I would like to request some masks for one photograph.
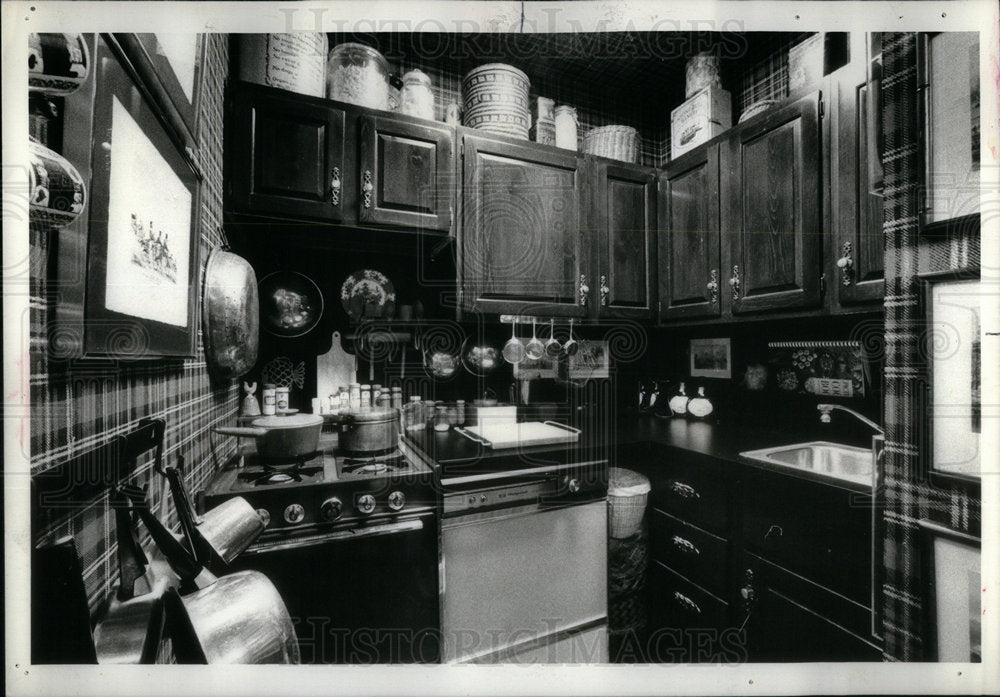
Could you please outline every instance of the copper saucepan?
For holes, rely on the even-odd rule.
[[[256,438],[256,449],[259,456],[276,460],[290,460],[309,455],[317,451],[319,438],[323,423],[323,417],[317,414],[280,414],[265,416],[255,419],[249,427],[218,427],[212,430],[220,434]]]

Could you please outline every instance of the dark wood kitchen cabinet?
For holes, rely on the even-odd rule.
[[[463,135],[462,187],[461,191],[462,223],[459,278],[462,310],[477,312],[523,314],[535,313],[550,316],[585,316],[598,285],[591,272],[588,239],[584,225],[584,156],[499,137],[489,137],[468,132]]]
[[[363,224],[385,225],[448,232],[452,227],[455,199],[453,128],[416,122],[412,119],[369,114],[360,117],[359,147],[360,151],[358,170],[359,184],[358,221]]]
[[[723,149],[721,183],[723,244],[726,248],[723,291],[729,295],[729,308],[733,315],[817,307],[822,303],[821,274],[823,231],[821,211],[820,93],[815,92],[735,130]]]
[[[876,177],[881,166],[877,143],[881,123],[877,118],[877,82],[868,80],[867,34],[852,35],[852,54],[857,53],[860,57],[830,76],[831,96],[830,121],[830,224],[827,275],[836,305],[843,308],[881,302],[884,296],[884,248],[882,196],[872,191],[881,187]]]
[[[748,656],[754,661],[819,661],[880,660],[881,652],[872,627],[872,509],[870,493],[804,480],[793,476],[747,467],[741,482],[741,525],[742,555],[734,576],[738,582],[739,616],[746,620]]]
[[[720,278],[721,266],[719,175],[719,146],[714,144],[685,155],[670,164],[659,176],[659,316],[661,320],[720,317],[722,307]]]
[[[230,157],[228,179],[231,187],[232,208],[239,212],[297,219],[339,222],[344,219],[345,135],[345,111],[324,100],[251,84],[236,84],[231,94],[227,153]]]
[[[596,313],[603,317],[653,318],[656,310],[657,229],[656,212],[656,177],[654,168],[611,161],[601,158],[590,158],[592,175],[588,178],[592,196],[591,225],[596,226],[597,262]]]

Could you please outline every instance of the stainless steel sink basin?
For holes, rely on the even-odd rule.
[[[825,477],[842,480],[858,484],[872,484],[872,452],[867,449],[819,441],[806,443],[795,444],[742,452],[741,457],[778,468],[788,468]]]

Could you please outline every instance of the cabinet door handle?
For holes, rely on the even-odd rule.
[[[740,299],[741,286],[739,266],[735,264],[732,268],[732,274],[729,281],[731,288],[732,299],[736,301]]]
[[[607,306],[608,302],[608,297],[610,292],[610,288],[608,285],[607,276],[603,274],[600,277],[600,285],[599,289],[600,295],[600,302],[601,306]]]
[[[710,272],[710,279],[706,286],[709,291],[709,296],[710,304],[714,305],[718,303],[718,293],[719,289],[718,276],[718,270],[713,268]]]
[[[701,610],[697,603],[690,598],[676,590],[673,594],[673,598],[676,604],[686,610],[697,614],[701,614]]]
[[[677,481],[673,481],[670,485],[672,491],[683,498],[692,499],[700,499],[700,496],[696,490],[691,486],[685,483]]]
[[[851,241],[844,241],[842,249],[842,256],[837,260],[837,265],[841,273],[841,282],[843,286],[848,287],[852,284],[854,275],[853,246]]]
[[[372,195],[374,190],[373,177],[371,170],[365,170],[362,177],[363,208],[368,209],[372,208]]]
[[[580,277],[578,290],[579,298],[579,304],[582,306],[587,306],[589,299],[589,286],[588,286],[585,274],[581,274]]]
[[[674,535],[672,538],[673,545],[680,551],[686,554],[700,555],[700,550],[690,541],[678,535]]]
[[[340,201],[342,183],[341,174],[339,167],[333,167],[331,172],[330,189],[330,203],[335,206],[339,205]]]

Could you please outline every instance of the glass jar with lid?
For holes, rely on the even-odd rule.
[[[344,43],[336,46],[331,50],[327,65],[327,98],[371,108],[384,110],[388,109],[389,85],[389,66],[384,56],[374,48],[358,43]]]
[[[431,87],[431,80],[425,73],[418,69],[406,72],[402,77],[402,83],[399,112],[405,114],[431,120],[435,119],[434,110],[434,96]]]

